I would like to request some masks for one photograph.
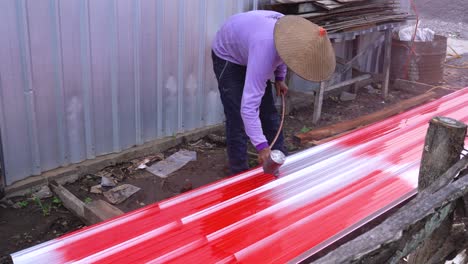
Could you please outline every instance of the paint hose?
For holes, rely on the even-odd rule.
[[[262,168],[263,166],[264,173],[270,174],[275,176],[278,177],[279,175],[279,167],[284,164],[286,156],[279,150],[272,150],[268,159],[264,162]],[[281,121],[277,132],[275,137],[271,143],[271,147],[273,147],[282,131],[285,115],[285,97],[283,93],[282,95],[282,108]]]
[[[281,119],[279,127],[277,132],[273,140],[270,145],[272,147],[276,142],[279,136],[282,131],[283,125],[284,125],[285,111],[285,98],[284,94],[281,95],[282,99],[282,108]],[[258,154],[254,153],[248,151],[247,153],[252,156],[257,157],[258,157]]]
[[[282,111],[280,124],[277,132],[276,135],[271,143],[271,147],[273,147],[277,140],[279,136],[282,131],[283,126],[284,122],[285,114],[285,95],[283,94],[281,94],[282,102]]]

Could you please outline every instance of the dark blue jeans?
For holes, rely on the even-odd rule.
[[[216,77],[218,81],[218,85],[226,119],[226,140],[230,169],[232,174],[237,174],[249,169],[247,153],[247,146],[248,138],[245,132],[240,110],[246,74],[246,67],[232,63],[220,58],[212,53],[213,64]],[[266,90],[261,102],[260,109],[260,118],[263,131],[270,145],[276,134],[279,127],[280,119],[274,103],[272,83],[269,80],[266,84]],[[286,154],[284,147],[284,140],[283,133],[280,133],[278,139],[272,149],[277,149]]]

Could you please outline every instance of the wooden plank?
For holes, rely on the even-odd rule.
[[[324,127],[315,129],[309,132],[295,135],[295,139],[297,140],[302,144],[314,140],[318,140],[338,134],[353,129],[357,127],[366,125],[382,120],[386,118],[397,114],[408,109],[421,104],[435,97],[436,93],[430,92],[425,94],[403,101],[396,105],[391,106],[387,108],[374,113],[351,120],[350,120]],[[315,115],[313,120],[315,120]]]
[[[63,186],[59,184],[55,181],[52,181],[49,185],[51,189],[60,199],[65,207],[76,216],[82,220],[85,224],[90,225],[95,224],[104,220],[123,214],[123,212],[113,206],[102,200],[94,201],[89,204],[84,203],[73,194],[69,191]]]
[[[319,6],[328,10],[331,10],[344,7],[345,6],[346,6],[345,4],[341,4],[332,0],[320,0],[313,3]]]
[[[289,14],[295,14],[293,15],[308,13],[315,12],[318,10],[323,10],[312,3],[301,3],[296,5],[290,4],[279,4],[267,6],[267,9],[270,9],[281,13],[286,15]]]
[[[359,2],[363,2],[366,0],[336,0],[337,2],[344,3],[354,3]]]
[[[319,6],[328,10],[332,10],[337,9],[342,7],[344,6],[340,4],[332,5],[324,5],[316,4]]]
[[[358,127],[358,128],[348,131],[342,133],[329,137],[319,140],[314,140],[307,142],[307,146],[316,146],[324,144],[329,142],[340,137],[351,133],[363,127]]]
[[[277,0],[274,2],[282,4],[295,4],[307,2],[312,2],[309,0]]]
[[[374,14],[372,13],[377,13],[385,10],[394,12],[394,7],[391,5],[369,4],[371,5],[355,6],[350,6],[328,11],[326,11],[326,15],[323,16],[323,18],[327,18],[334,19],[343,18],[352,16],[365,14],[370,15]]]
[[[362,21],[351,21],[347,24],[338,26],[334,25],[330,26],[325,26],[323,27],[329,31],[329,32],[334,31],[334,32],[344,30],[346,29],[359,27],[371,24],[378,24],[388,22],[402,21],[406,19],[406,16],[399,16],[395,15],[397,16],[383,16],[376,18],[371,18],[367,20],[363,19]]]
[[[90,224],[94,224],[113,218],[123,214],[125,213],[116,207],[103,200],[96,200],[91,202],[84,207],[84,216],[88,223]]]
[[[319,0],[315,1],[315,4],[328,5],[334,5],[338,4],[338,2],[331,0]]]
[[[84,210],[85,204],[79,199],[64,187],[53,180],[49,185],[50,189],[54,192],[61,201],[64,206],[65,207],[76,216],[82,220],[82,221],[86,222],[86,220],[84,216]]]

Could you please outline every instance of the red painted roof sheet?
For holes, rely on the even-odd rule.
[[[468,124],[468,87],[443,98],[347,135],[328,143],[290,156],[280,171],[281,177],[277,179],[265,174],[258,168],[231,178],[226,179],[96,225],[16,253],[12,255],[14,263],[63,263],[68,262],[91,263],[237,263],[281,263],[301,260],[304,253],[313,254],[416,193],[418,169],[429,119],[435,115],[452,117]]]

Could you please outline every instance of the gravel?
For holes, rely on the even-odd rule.
[[[440,34],[451,38],[468,39],[468,30],[466,30],[468,26],[468,4],[468,0],[412,0],[415,2],[421,21],[421,26],[430,28]],[[410,0],[401,0],[405,2]]]

